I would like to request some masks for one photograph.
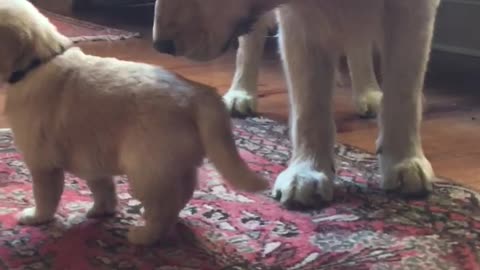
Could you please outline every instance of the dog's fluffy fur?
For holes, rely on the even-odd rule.
[[[274,27],[276,21],[274,12],[269,12],[260,18],[253,28],[249,33],[239,37],[239,48],[237,49],[235,73],[230,88],[223,97],[226,105],[231,114],[235,116],[247,116],[256,113],[257,105],[257,84],[260,62],[264,47],[265,40],[269,29]],[[376,117],[379,108],[382,95],[376,76],[373,63],[373,53],[371,43],[363,44],[358,43],[356,46],[346,51],[345,54],[348,62],[352,84],[353,94],[353,102],[357,112],[361,117]]]
[[[379,122],[380,132],[377,144],[383,188],[407,195],[423,194],[431,189],[431,182],[434,177],[432,167],[423,152],[420,133],[422,110],[422,90],[431,44],[436,13],[440,0],[215,0],[157,0],[153,33],[155,48],[165,52],[163,44],[168,44],[169,52],[197,60],[213,59],[223,53],[232,39],[249,31],[257,19],[270,10],[279,7],[280,47],[287,79],[291,108],[291,135],[293,146],[293,154],[288,168],[278,176],[272,193],[285,204],[294,203],[310,206],[332,199],[335,173],[333,148],[335,139],[335,124],[333,118],[332,98],[335,65],[340,54],[351,49],[357,49],[358,44],[378,43],[382,64],[382,87],[383,95]]]
[[[144,207],[145,226],[133,227],[128,234],[129,241],[139,244],[151,244],[166,235],[176,221],[179,212],[191,197],[196,183],[196,170],[206,155],[230,184],[241,190],[253,192],[266,188],[266,181],[252,172],[240,157],[234,144],[229,117],[221,98],[214,89],[187,80],[160,68],[149,65],[87,55],[72,46],[67,38],[58,33],[54,26],[26,0],[0,1],[0,75],[4,81],[15,71],[25,69],[34,59],[40,59],[44,63],[32,70],[20,81],[7,87],[6,113],[11,124],[16,142],[32,175],[35,207],[22,212],[18,220],[25,224],[39,224],[49,221],[53,218],[62,193],[64,172],[71,172],[86,180],[93,194],[94,204],[88,213],[90,217],[112,214],[116,206],[115,188],[111,176],[127,174],[133,195],[141,201]]]

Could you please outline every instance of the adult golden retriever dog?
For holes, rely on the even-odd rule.
[[[275,12],[268,12],[258,20],[251,31],[243,36],[239,37],[239,46],[237,50],[235,72],[230,88],[223,97],[226,105],[230,112],[235,116],[247,116],[256,112],[257,104],[257,85],[260,61],[263,53],[266,37],[270,28],[273,28],[276,22],[275,16]],[[382,95],[376,76],[373,63],[373,45],[371,41],[366,44],[357,43],[345,52],[350,72],[353,94],[353,100],[357,113],[362,117],[372,117],[376,116],[379,108]]]
[[[229,117],[221,98],[214,89],[189,81],[158,67],[149,65],[87,55],[74,46],[31,4],[25,0],[0,1],[0,81],[8,80],[6,107],[6,113],[11,124],[15,140],[32,175],[35,207],[22,212],[18,220],[24,224],[40,224],[53,219],[63,190],[64,172],[70,172],[85,179],[93,194],[94,203],[88,214],[89,218],[112,214],[116,207],[116,196],[112,176],[126,174],[134,197],[138,198],[144,206],[145,225],[130,228],[128,239],[135,244],[151,244],[166,235],[177,220],[179,212],[191,197],[196,184],[196,170],[206,155],[231,185],[241,190],[255,192],[267,187],[266,181],[251,171],[240,157],[234,144]]]
[[[311,206],[323,201],[330,201],[333,196],[333,180],[335,176],[334,154],[335,128],[333,117],[332,98],[335,65],[340,54],[361,44],[378,43],[382,61],[382,87],[383,95],[379,118],[380,133],[377,144],[383,188],[406,195],[424,194],[430,190],[434,172],[423,152],[420,131],[422,112],[422,92],[424,77],[429,56],[436,13],[440,0],[222,0],[157,0],[153,35],[155,48],[159,51],[198,60],[209,60],[221,55],[237,36],[247,33],[262,15],[275,8],[279,8],[280,44],[284,68],[286,73],[291,106],[290,122],[293,154],[288,168],[278,176],[272,192],[279,200],[287,205],[291,203]]]

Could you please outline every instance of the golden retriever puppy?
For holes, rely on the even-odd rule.
[[[231,85],[229,89],[223,98],[228,110],[235,116],[247,116],[256,113],[257,107],[257,86],[260,62],[262,57],[265,41],[269,29],[274,27],[276,21],[274,12],[268,12],[259,19],[250,32],[238,38],[239,46],[237,50],[235,72]],[[376,116],[379,108],[382,95],[376,76],[373,63],[373,45],[369,42],[365,44],[356,43],[358,44],[345,52],[347,58],[352,84],[353,100],[357,113],[362,117],[370,118]]]
[[[94,204],[88,213],[90,218],[114,213],[116,206],[115,186],[111,176],[126,174],[130,182],[131,192],[144,206],[145,225],[131,228],[127,237],[134,244],[151,244],[166,235],[177,220],[179,212],[192,196],[196,183],[196,171],[206,155],[230,184],[234,187],[244,191],[254,192],[267,188],[267,182],[250,170],[238,153],[233,139],[229,117],[221,98],[214,89],[185,79],[163,69],[149,65],[87,55],[78,48],[73,47],[69,40],[58,32],[55,27],[26,0],[0,1],[0,79],[8,81],[6,111],[13,130],[15,141],[32,175],[35,207],[23,211],[18,220],[24,224],[40,224],[53,220],[63,189],[64,172],[70,172],[86,180],[93,194]]]
[[[220,0],[157,0],[153,30],[154,46],[158,51],[197,60],[207,60],[215,58],[225,52],[232,40],[250,31],[260,17],[267,12],[279,7],[278,12],[280,49],[287,80],[291,109],[290,120],[293,151],[289,167],[277,177],[272,193],[284,204],[294,203],[309,206],[332,200],[335,174],[334,154],[335,130],[332,101],[335,64],[342,53],[370,41],[378,43],[382,61],[382,86],[383,96],[380,108],[379,123],[380,132],[377,145],[383,188],[406,195],[426,194],[431,188],[434,172],[423,151],[420,130],[422,115],[422,92],[425,73],[429,57],[436,13],[441,0]]]

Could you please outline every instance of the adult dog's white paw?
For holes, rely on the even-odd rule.
[[[36,211],[36,210],[35,206],[31,208],[27,208],[20,212],[18,216],[18,223],[25,225],[40,225],[51,221],[55,218],[52,216],[39,216]]]
[[[432,189],[432,181],[434,177],[433,169],[429,161],[422,155],[410,158],[406,158],[398,161],[387,157],[380,156],[380,166],[383,179],[382,184],[382,188],[387,191],[392,191],[397,192],[403,195],[414,196],[422,196],[428,194]]]
[[[361,117],[370,118],[376,117],[379,111],[380,106],[383,94],[380,90],[371,88],[365,91],[361,94],[355,97],[355,104],[357,112]]]
[[[245,90],[231,89],[223,96],[224,102],[228,109],[232,115],[243,116],[253,115],[256,111],[257,99],[256,95],[252,94]]]
[[[282,203],[288,207],[311,207],[318,206],[333,199],[333,181],[335,174],[333,166],[329,166],[323,171],[317,171],[312,167],[310,162],[304,162],[300,163],[294,164],[291,165],[277,177],[274,187],[271,194]]]

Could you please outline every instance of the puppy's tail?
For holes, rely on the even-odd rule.
[[[249,192],[255,192],[265,190],[268,186],[268,182],[251,170],[239,154],[235,144],[231,127],[230,117],[220,97],[209,89],[208,93],[201,96],[196,105],[196,120],[202,143],[207,156],[227,182],[237,189]]]

